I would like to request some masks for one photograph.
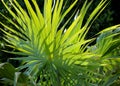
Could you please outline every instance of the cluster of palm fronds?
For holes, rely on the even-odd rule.
[[[99,86],[97,85],[104,86],[108,86],[118,79],[119,75],[120,75],[118,71],[116,74],[110,75],[114,72],[113,70],[115,66],[119,63],[119,54],[113,54],[118,47],[120,43],[120,39],[116,38],[119,36],[119,31],[115,33],[115,29],[119,27],[120,25],[113,26],[105,29],[99,33],[97,33],[101,35],[97,39],[96,45],[89,46],[90,43],[95,40],[95,38],[87,39],[86,40],[86,36],[92,24],[99,15],[104,9],[108,5],[107,0],[102,0],[89,16],[85,24],[83,24],[84,18],[87,11],[91,5],[93,1],[89,2],[86,0],[81,9],[75,16],[74,20],[70,26],[67,26],[71,18],[71,17],[67,20],[65,24],[61,24],[65,17],[75,5],[79,0],[75,0],[71,5],[66,11],[62,11],[63,7],[63,0],[44,0],[44,10],[42,14],[40,10],[38,4],[37,6],[36,0],[31,0],[34,6],[33,8],[28,0],[24,0],[27,9],[25,11],[16,0],[9,0],[14,9],[14,12],[7,6],[3,0],[2,2],[13,18],[14,18],[15,22],[7,17],[0,13],[2,16],[14,26],[14,29],[4,24],[1,20],[0,24],[7,29],[7,31],[2,28],[0,29],[5,33],[4,40],[8,43],[5,45],[10,47],[16,50],[12,51],[4,51],[7,52],[23,56],[21,57],[11,58],[17,60],[21,60],[22,64],[17,68],[12,67],[9,63],[4,63],[0,64],[0,73],[1,83],[15,84],[13,85],[16,86],[22,85],[29,86],[29,85],[36,86]],[[10,73],[13,75],[6,75]],[[73,14],[70,16],[74,16],[74,12]]]

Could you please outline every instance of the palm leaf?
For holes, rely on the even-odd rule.
[[[98,57],[106,54],[111,47],[115,46],[116,45],[111,46],[110,47],[112,38],[105,38],[108,40],[105,42],[110,42],[109,44],[105,44],[104,49],[101,44],[97,44],[100,46],[100,49],[96,50],[95,53],[88,51],[90,50],[86,50],[90,42],[91,42],[95,39],[94,38],[90,39],[85,39],[86,36],[92,24],[95,20],[97,18],[107,5],[107,0],[102,0],[90,15],[85,24],[83,26],[83,21],[88,10],[92,3],[86,0],[76,18],[72,23],[67,29],[66,28],[66,26],[69,22],[72,17],[70,17],[62,27],[60,25],[67,14],[68,14],[78,1],[79,0],[75,0],[68,9],[64,12],[62,12],[63,2],[63,0],[57,0],[53,5],[53,0],[44,0],[44,13],[42,14],[37,4],[36,0],[32,0],[33,5],[30,4],[29,0],[24,0],[25,6],[26,4],[27,11],[24,10],[16,0],[10,1],[15,11],[15,12],[10,9],[9,8],[5,3],[3,0],[2,1],[4,5],[12,16],[18,22],[16,23],[14,22],[0,13],[3,17],[11,23],[16,29],[12,29],[14,28],[8,26],[1,22],[0,23],[3,26],[12,33],[10,33],[6,31],[2,28],[0,29],[5,33],[5,37],[4,39],[10,44],[6,46],[8,46],[13,48],[17,50],[19,50],[19,52],[15,52],[13,51],[10,53],[22,55],[28,55],[25,57],[26,56],[15,58],[12,59],[17,60],[22,60],[24,64],[22,64],[19,68],[18,66],[18,70],[22,70],[25,69],[25,73],[30,76],[34,78],[31,79],[35,82],[37,81],[39,83],[34,83],[34,85],[41,85],[48,86],[52,85],[57,86],[68,86],[73,85],[71,86],[82,85],[80,86],[91,85],[96,84],[98,79],[93,79],[92,77],[100,76],[101,75],[95,73],[96,70],[97,72],[98,67],[105,66],[106,64],[101,59],[97,59],[94,57]],[[107,32],[105,31],[113,30],[117,27],[120,25],[118,25],[106,29],[99,33]],[[102,44],[104,43],[104,40],[101,40]],[[16,75],[16,79],[20,75]],[[66,30],[66,32],[64,32],[65,28]],[[60,30],[57,28],[61,28]],[[116,41],[117,45],[118,41]],[[19,30],[20,32],[16,31]],[[74,15],[73,13],[72,16]],[[11,34],[14,33],[16,34]]]

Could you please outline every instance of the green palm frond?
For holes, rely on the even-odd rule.
[[[88,51],[86,51],[88,44],[94,40],[96,39],[92,38],[94,39],[85,39],[86,36],[92,24],[102,11],[107,5],[107,0],[102,0],[90,15],[85,24],[83,26],[83,21],[86,13],[90,6],[91,6],[92,2],[89,2],[86,0],[77,17],[67,29],[66,32],[64,31],[67,24],[69,23],[70,19],[61,27],[60,26],[60,25],[65,17],[75,5],[78,1],[79,0],[75,0],[67,10],[63,13],[62,10],[63,4],[63,0],[57,0],[53,8],[53,0],[44,0],[44,12],[42,13],[39,8],[37,4],[36,0],[31,0],[33,4],[33,8],[29,1],[30,0],[24,0],[27,9],[25,11],[16,0],[10,1],[15,11],[15,12],[10,9],[9,8],[5,3],[4,0],[1,1],[12,16],[16,21],[17,22],[14,22],[0,13],[1,17],[2,16],[12,24],[16,29],[14,29],[8,26],[1,22],[0,23],[3,26],[8,30],[10,31],[10,33],[2,28],[0,28],[4,33],[5,35],[4,39],[10,45],[6,45],[13,48],[17,50],[19,50],[19,52],[12,51],[11,53],[22,55],[24,55],[23,57],[13,58],[16,60],[22,60],[24,64],[17,68],[19,69],[18,70],[26,69],[25,70],[24,72],[28,75],[32,76],[32,78],[38,85],[47,86],[75,86],[79,85],[83,86],[87,86],[88,84],[92,86],[96,83],[97,83],[98,78],[92,78],[93,76],[95,77],[100,76],[99,74],[95,73],[96,69],[100,66],[105,65],[101,63],[101,60],[95,59],[93,58],[99,55],[97,55]],[[110,28],[104,29],[107,31],[111,29],[115,29],[117,27],[115,27]],[[58,28],[62,28],[59,31]],[[110,45],[106,46],[104,47],[110,47],[108,46]],[[110,41],[111,39],[107,40]],[[91,82],[93,83],[92,85]]]
[[[87,50],[89,50],[93,53],[98,55],[97,59],[100,59],[101,60],[101,64],[102,63],[105,65],[99,68],[99,73],[103,74],[104,76],[101,77],[104,78],[104,79],[100,81],[99,85],[102,86],[107,86],[111,85],[118,80],[119,74],[120,74],[118,70],[119,70],[120,58],[120,54],[115,52],[119,52],[120,43],[120,39],[119,38],[120,34],[119,32],[115,32],[120,28],[117,28],[118,25],[111,27],[108,29],[110,30],[106,29],[100,32],[101,34],[97,37],[96,44],[92,46]],[[116,27],[116,30],[113,30],[113,27]]]

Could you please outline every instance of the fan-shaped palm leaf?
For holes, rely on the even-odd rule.
[[[70,19],[61,27],[60,26],[61,23],[65,17],[75,5],[78,1],[79,0],[75,0],[68,9],[64,12],[62,12],[63,2],[63,0],[56,0],[56,1],[53,7],[53,0],[44,0],[44,13],[41,13],[41,12],[37,4],[36,0],[31,0],[34,6],[33,8],[28,0],[24,0],[27,10],[24,10],[16,0],[10,1],[15,11],[10,10],[3,0],[2,1],[3,3],[6,8],[12,16],[16,21],[17,22],[14,22],[10,19],[6,17],[2,14],[1,15],[13,25],[16,29],[14,29],[0,22],[0,24],[10,31],[10,33],[1,28],[1,30],[5,33],[5,37],[4,38],[9,44],[8,46],[16,49],[20,51],[18,52],[14,52],[16,51],[10,52],[15,54],[24,55],[24,57],[17,58],[13,58],[17,60],[21,60],[25,63],[17,69],[20,69],[18,70],[26,69],[24,72],[29,75],[32,76],[33,80],[38,83],[38,85],[51,86],[49,85],[56,86],[74,86],[78,85],[85,86],[89,84],[89,86],[90,86],[90,82],[96,83],[97,78],[90,77],[94,75],[96,77],[97,74],[94,72],[98,67],[102,65],[99,60],[92,58],[96,55],[87,51],[86,50],[87,46],[90,42],[94,40],[95,39],[90,39],[86,40],[85,38],[88,31],[89,31],[90,27],[94,21],[99,15],[102,11],[107,5],[106,0],[102,0],[90,15],[88,19],[84,25],[83,26],[83,21],[88,9],[92,3],[92,2],[85,1],[85,2],[77,17],[67,29],[64,33],[65,28],[68,23]],[[58,28],[62,28],[59,31]]]

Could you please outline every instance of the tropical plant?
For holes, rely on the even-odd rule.
[[[12,86],[10,85],[14,86],[12,85],[16,86],[14,85],[20,86],[24,86],[28,85],[31,86],[32,84],[33,83],[29,83],[28,77],[23,73],[15,70],[15,67],[13,66],[9,63],[1,63],[0,66],[0,79],[1,77],[0,81],[0,85],[5,86]]]
[[[99,68],[98,72],[102,74],[103,75],[105,75],[101,77],[105,78],[101,81],[100,81],[99,85],[102,86],[113,86],[115,85],[111,85],[116,81],[119,80],[120,74],[120,70],[119,72],[120,66],[120,52],[119,54],[120,41],[119,37],[120,37],[119,29],[114,30],[116,31],[112,30],[102,33],[101,34],[101,35],[97,37],[96,44],[90,47],[89,48],[88,50],[93,53],[98,55],[97,58],[98,59],[102,59],[100,60],[104,62],[101,63],[105,63],[105,64],[104,68],[103,66]]]
[[[99,69],[106,67],[109,63],[108,55],[107,51],[118,44],[120,40],[118,39],[114,41],[115,45],[112,42],[111,38],[118,34],[110,35],[109,39],[105,39],[106,42],[111,42],[107,44],[103,46],[98,42],[96,45],[100,47],[99,48],[93,52],[91,51],[92,47],[88,49],[88,45],[96,38],[86,39],[86,36],[92,24],[99,15],[104,9],[107,5],[107,0],[102,0],[90,15],[85,24],[83,24],[84,17],[92,3],[92,2],[93,1],[89,2],[86,0],[81,9],[75,16],[75,20],[70,24],[72,25],[67,26],[70,20],[74,15],[76,11],[72,14],[70,18],[63,25],[62,22],[63,20],[79,0],[75,0],[66,11],[62,11],[63,7],[63,0],[44,0],[44,10],[43,15],[41,12],[38,5],[37,6],[36,0],[31,0],[34,7],[32,7],[28,0],[24,0],[27,10],[24,10],[16,0],[10,0],[10,2],[14,9],[14,11],[13,11],[8,7],[4,1],[4,0],[1,1],[14,19],[16,21],[13,21],[1,13],[0,12],[1,16],[2,16],[14,26],[14,28],[10,27],[1,21],[0,24],[5,27],[0,29],[3,31],[5,35],[4,40],[9,44],[5,45],[8,46],[14,49],[13,51],[3,51],[10,53],[20,55],[20,57],[14,58],[11,59],[23,61],[22,62],[21,66],[17,67],[16,70],[18,71],[22,71],[27,77],[28,75],[31,82],[32,82],[33,86],[94,86],[99,85],[106,86],[106,84],[104,80],[102,80],[104,74],[100,73]],[[99,34],[109,31],[113,30],[118,27],[120,26],[120,25],[116,25],[105,29]],[[108,56],[108,57],[104,56],[107,52]],[[18,85],[14,82],[14,86]],[[4,28],[8,30],[4,30],[4,29]],[[112,46],[109,44],[113,44]]]

